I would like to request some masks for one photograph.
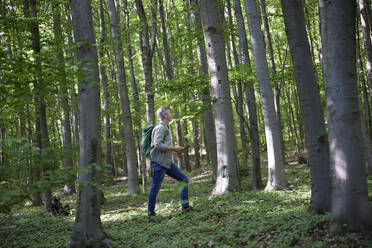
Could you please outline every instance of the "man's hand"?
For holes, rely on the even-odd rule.
[[[175,152],[177,154],[182,154],[184,150],[184,147],[179,146],[171,147],[172,146],[168,147],[168,150]]]

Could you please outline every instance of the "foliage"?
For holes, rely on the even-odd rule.
[[[368,247],[372,240],[370,234],[354,234],[343,236],[331,236],[328,232],[329,215],[312,215],[307,212],[310,196],[309,169],[303,165],[291,164],[286,167],[291,185],[289,191],[279,192],[267,192],[260,190],[248,190],[248,177],[242,178],[243,192],[231,194],[207,200],[213,186],[211,179],[211,172],[205,169],[189,174],[191,181],[189,190],[194,211],[182,214],[180,210],[178,184],[172,179],[166,177],[157,201],[157,217],[153,222],[149,223],[146,215],[147,211],[147,196],[142,194],[137,197],[126,195],[126,185],[105,186],[104,190],[106,202],[103,208],[101,218],[106,232],[113,241],[115,247],[269,247]],[[13,217],[0,228],[1,247],[59,247],[65,245],[70,236],[73,225],[75,210],[71,216],[58,216],[54,217],[50,214],[41,213],[39,207],[25,206],[18,215]],[[75,198],[67,198],[63,201],[74,208],[75,204]],[[372,183],[372,178],[370,175],[368,185],[371,193]],[[372,193],[369,194],[370,200],[372,202]],[[11,229],[2,229],[7,227]]]

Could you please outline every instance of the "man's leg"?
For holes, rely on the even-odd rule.
[[[166,173],[166,174],[180,182],[184,182],[185,184],[182,189],[181,192],[181,200],[182,208],[185,209],[189,207],[188,194],[188,186],[189,180],[187,176],[173,163],[171,163],[171,167]]]
[[[148,215],[151,216],[155,215],[155,212],[156,198],[159,191],[165,174],[166,168],[154,162],[151,162],[151,166],[153,166],[153,171],[152,184],[151,189],[149,193],[148,206]]]

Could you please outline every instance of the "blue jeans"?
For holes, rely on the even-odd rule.
[[[149,194],[148,205],[149,216],[155,215],[155,210],[156,198],[159,191],[165,174],[175,179],[180,182],[184,182],[187,184],[182,188],[180,196],[181,200],[182,208],[189,208],[188,195],[188,186],[189,180],[187,176],[172,162],[170,169],[167,168],[157,163],[152,161],[151,164],[153,168],[152,186]]]

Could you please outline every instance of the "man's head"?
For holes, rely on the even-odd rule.
[[[159,108],[158,108],[157,112],[157,116],[160,121],[168,122],[166,123],[168,124],[172,119],[172,115],[170,111],[170,108],[167,106],[163,106]]]

